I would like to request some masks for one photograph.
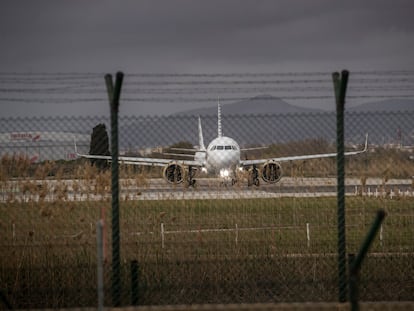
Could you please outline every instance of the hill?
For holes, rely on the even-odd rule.
[[[221,104],[222,114],[227,115],[238,115],[261,114],[269,114],[276,115],[280,114],[301,113],[324,112],[324,110],[313,108],[307,108],[290,104],[280,98],[269,95],[260,95],[258,96],[228,104]],[[414,111],[414,100],[412,99],[396,98],[398,99],[387,99],[379,101],[375,101],[361,104],[353,107],[348,107],[345,109],[349,112],[389,112]],[[217,106],[215,106],[202,108],[186,110],[173,114],[175,116],[188,116],[192,115],[196,116],[217,115]]]
[[[269,95],[260,95],[258,96],[229,104],[222,104],[221,107],[222,113],[226,115],[236,115],[259,114],[276,114],[299,113],[321,112],[322,111],[318,109],[306,108],[292,105],[277,97]],[[207,115],[217,115],[217,106],[187,110],[173,114],[176,115],[198,115],[202,116]]]
[[[371,112],[384,111],[388,112],[407,111],[414,111],[414,100],[410,99],[387,99],[385,100],[372,102],[361,104],[357,106],[348,108],[349,111],[364,112]]]

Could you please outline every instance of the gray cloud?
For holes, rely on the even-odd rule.
[[[23,1],[4,0],[1,5],[0,16],[0,37],[2,41],[0,52],[0,64],[3,72],[113,72],[121,70],[127,73],[154,72],[173,72],[186,73],[225,72],[331,71],[346,68],[353,70],[414,69],[414,23],[411,15],[414,10],[414,2],[410,0],[354,0],[342,1],[320,0],[285,0],[281,1],[217,0],[204,1],[194,0],[179,0],[169,1],[153,0],[87,1],[79,0],[61,1],[51,0]]]
[[[0,56],[4,63],[2,67],[8,70],[103,70],[117,66],[139,70],[176,70],[189,68],[192,64],[197,68],[205,66],[221,67],[227,63],[230,71],[244,63],[248,66],[283,63],[308,62],[311,69],[313,60],[318,67],[319,63],[355,62],[358,66],[370,59],[385,58],[389,67],[400,66],[402,59],[409,63],[413,51],[414,27],[410,13],[414,7],[411,1],[269,1],[101,1],[8,1],[2,5],[0,26],[3,42]],[[394,52],[398,56],[393,59],[389,58]]]

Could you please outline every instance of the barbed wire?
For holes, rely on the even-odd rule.
[[[308,92],[306,91],[314,92],[319,91],[328,92],[332,92],[332,87],[324,86],[306,86],[302,87],[255,87],[241,88],[237,87],[233,88],[218,87],[210,88],[204,88],[200,87],[191,89],[185,88],[162,89],[158,88],[128,88],[124,89],[124,93],[131,94],[187,94],[214,93],[218,92],[222,93],[227,92],[234,93],[253,92],[251,91],[260,92],[272,91],[277,92]],[[75,94],[93,94],[102,93],[103,87],[93,87],[85,85],[79,85],[77,86],[72,86],[56,88],[0,88],[0,93],[14,93],[53,94],[57,94],[61,92],[64,94],[74,93]],[[411,85],[402,85],[396,86],[384,85],[382,86],[351,86],[353,92],[374,91],[412,91],[413,89]]]
[[[0,102],[19,103],[37,103],[44,104],[48,103],[59,104],[74,103],[78,102],[85,103],[99,103],[106,100],[104,96],[101,98],[68,98],[64,99],[60,98],[40,99],[10,98],[0,98]],[[134,98],[122,98],[122,102],[148,102],[169,103],[192,102],[215,102],[218,97],[208,97],[202,98],[190,97],[168,98],[149,97],[145,98],[139,97]],[[380,99],[403,98],[414,98],[414,94],[407,95],[362,95],[356,96],[350,95],[346,97],[349,99]],[[323,96],[280,96],[281,99],[300,100],[307,100],[328,99],[332,99],[332,96],[327,95]],[[220,101],[223,102],[247,100],[250,97],[220,97]],[[274,100],[274,98],[264,98],[261,100]]]
[[[332,98],[332,89],[331,72],[262,72],[260,73],[129,73],[123,87],[123,101],[130,102],[187,102],[192,101],[199,102],[216,101],[219,94],[221,101],[230,101],[243,100],[267,93],[273,93],[278,98],[290,100],[314,100]],[[106,100],[106,93],[103,81],[104,73],[66,73],[62,72],[54,73],[26,73],[0,72],[0,104],[21,103],[60,103],[81,102],[87,104]],[[387,71],[359,71],[351,73],[353,77],[349,82],[350,99],[414,98],[414,70],[391,70]]]
[[[131,77],[230,77],[261,76],[315,76],[322,75],[324,76],[329,75],[333,72],[323,71],[311,72],[307,71],[297,72],[299,71],[291,72],[252,72],[230,73],[127,73],[126,74]],[[20,76],[50,76],[75,77],[79,76],[90,77],[102,77],[107,73],[99,72],[27,72],[0,72],[0,77],[9,75]],[[351,74],[364,75],[414,75],[414,70],[367,70],[363,71],[352,71]]]

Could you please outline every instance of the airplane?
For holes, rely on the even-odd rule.
[[[198,171],[213,173],[219,176],[224,183],[230,181],[233,186],[238,180],[238,176],[237,171],[248,171],[248,176],[247,181],[249,186],[260,186],[260,178],[266,183],[273,184],[279,182],[282,176],[282,168],[281,163],[291,161],[336,157],[337,153],[332,153],[278,157],[270,158],[245,160],[241,159],[241,152],[254,149],[261,149],[264,147],[242,149],[234,139],[223,135],[222,131],[220,102],[218,104],[218,128],[217,137],[211,141],[205,148],[200,116],[198,119],[198,124],[199,144],[198,149],[192,149],[174,148],[175,150],[188,151],[193,151],[195,155],[185,154],[176,154],[170,153],[165,155],[185,157],[191,156],[191,160],[169,159],[141,157],[119,156],[118,159],[119,163],[146,166],[158,166],[163,168],[162,172],[162,176],[168,183],[175,184],[179,184],[185,181],[187,186],[195,186],[196,180],[195,177]],[[75,153],[80,157],[91,159],[100,159],[111,160],[111,156],[83,154],[78,153],[75,141]],[[345,156],[357,155],[367,151],[368,135],[366,135],[365,145],[362,150],[345,152]]]

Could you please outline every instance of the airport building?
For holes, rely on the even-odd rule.
[[[25,132],[20,132],[0,133],[0,157],[6,156],[23,156],[29,158],[32,163],[41,162],[47,160],[71,160],[76,159],[76,156],[74,146],[74,141],[76,138],[77,145],[82,146],[84,149],[88,147],[90,142],[90,135],[68,132],[41,132],[29,131]]]

